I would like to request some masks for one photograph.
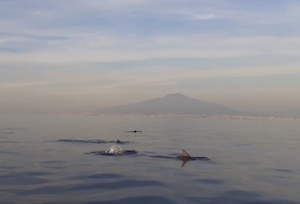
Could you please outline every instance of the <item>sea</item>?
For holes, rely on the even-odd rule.
[[[300,204],[300,120],[289,121],[283,120],[266,120],[172,117],[115,116],[53,115],[36,115],[0,115],[0,202],[5,204],[26,203],[92,204],[101,203],[158,204],[193,203],[216,204]],[[117,145],[124,151],[134,150],[135,154],[121,154],[113,156],[99,154],[113,145]],[[193,160],[185,162],[175,158],[181,155],[183,148],[193,157],[204,157],[208,160]],[[122,143],[115,143],[118,139]]]

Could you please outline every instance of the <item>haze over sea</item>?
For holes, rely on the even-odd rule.
[[[299,136],[300,128],[299,121],[247,120],[214,119],[202,118],[172,118],[116,116],[68,116],[46,115],[0,115],[0,203],[184,203],[225,203],[296,204],[300,203],[300,163]],[[114,143],[96,143],[101,140],[111,141],[118,140],[130,142],[125,144],[120,144],[123,150],[136,150],[137,154],[118,156],[106,156],[86,153],[105,150]],[[182,161],[168,158],[155,158],[150,156],[158,156],[175,157],[181,154],[181,149],[186,149],[191,156],[208,157],[211,161],[190,161],[182,167]],[[134,133],[129,130],[139,130],[143,132]],[[75,142],[82,139],[86,142]],[[65,141],[57,141],[62,139],[70,139]]]

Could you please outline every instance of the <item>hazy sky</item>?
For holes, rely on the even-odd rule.
[[[249,1],[233,0],[78,0],[0,0],[0,113],[21,112],[76,111],[99,109],[103,107],[125,104],[163,96],[170,93],[181,93],[200,100],[219,103],[240,110],[267,111],[300,110],[300,0],[253,0]]]

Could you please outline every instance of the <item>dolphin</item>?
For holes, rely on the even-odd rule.
[[[125,143],[119,140],[117,140],[116,143],[122,144]]]
[[[184,161],[195,160],[196,160],[196,159],[192,157],[188,154],[186,150],[182,149],[182,155],[180,156],[175,157],[177,158]]]
[[[193,160],[197,160],[197,159],[192,157],[188,154],[186,150],[182,149],[182,155],[180,156],[175,157],[180,160],[182,160],[183,164],[182,162],[182,167],[184,167],[184,166],[188,161]]]
[[[92,154],[108,156],[115,156],[126,155],[135,154],[138,152],[134,150],[122,150],[122,148],[118,145],[112,145],[112,146],[108,148],[104,151],[95,151],[87,153],[84,154],[89,154],[93,153]]]
[[[104,151],[95,151],[87,153],[84,154],[91,154],[91,153],[99,155],[110,156],[128,155],[137,153],[137,151],[133,150],[122,150],[122,148],[121,147],[117,145],[113,145]],[[210,159],[206,157],[192,157],[188,154],[186,150],[182,149],[182,155],[176,157],[168,156],[164,156],[158,155],[154,156],[150,156],[148,157],[157,158],[174,159],[178,159],[182,161],[182,163],[181,167],[185,167],[183,166],[188,162],[192,160],[196,160],[209,161]],[[117,140],[117,142],[122,143],[120,140]],[[147,154],[146,156],[148,156]]]
[[[132,133],[139,133],[143,131],[135,130],[131,130],[133,131],[127,131],[125,132]]]
[[[97,140],[84,140],[68,139],[61,139],[57,141],[60,142],[64,142],[79,143],[100,143],[98,144],[103,143],[113,143],[122,144],[129,143],[129,141],[122,141],[118,140],[118,139],[113,141],[101,140],[95,139]]]
[[[105,153],[110,154],[117,155],[124,154],[124,152],[121,147],[117,145],[114,145],[110,147],[105,151]]]

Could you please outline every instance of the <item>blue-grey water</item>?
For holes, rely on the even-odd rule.
[[[190,118],[115,117],[91,116],[13,115],[0,115],[0,203],[164,203],[247,204],[300,204],[300,121],[243,120]],[[113,141],[117,140],[129,142],[119,145],[124,150],[136,150],[137,154],[132,154],[120,156],[105,156],[90,152],[103,151],[115,143],[103,143],[99,141]],[[195,160],[187,162],[182,168],[182,161],[172,157],[181,155],[181,149],[186,149],[192,157],[209,157],[209,161]],[[143,132],[134,133],[129,130],[139,130]]]

